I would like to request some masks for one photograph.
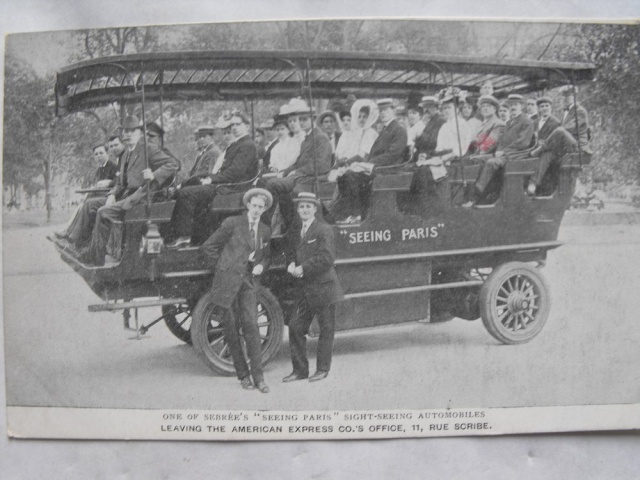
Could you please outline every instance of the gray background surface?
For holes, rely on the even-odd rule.
[[[516,436],[491,438],[466,438],[354,442],[318,442],[220,443],[21,441],[9,440],[2,434],[6,429],[4,371],[4,338],[0,328],[0,479],[41,478],[232,478],[493,478],[636,478],[640,467],[640,436],[636,433],[614,433]],[[164,0],[112,0],[105,2],[90,0],[21,0],[0,0],[0,29],[3,33],[120,25],[284,18],[318,18],[356,16],[402,16],[459,17],[559,18],[606,19],[640,17],[640,3],[618,0],[604,2],[540,1],[534,2],[490,1],[426,1],[410,0],[350,2],[328,0],[316,1],[231,1],[183,0],[179,2]]]

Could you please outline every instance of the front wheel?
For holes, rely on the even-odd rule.
[[[225,341],[220,308],[213,303],[211,293],[206,293],[198,302],[193,312],[193,317],[191,327],[191,338],[195,349],[211,369],[219,375],[232,376],[236,373],[230,351]],[[282,310],[275,296],[266,287],[258,286],[257,291],[257,319],[262,345],[262,362],[264,366],[275,356],[281,346],[284,330],[284,318]],[[241,339],[246,360],[249,365],[243,338]]]
[[[173,335],[182,341],[190,345],[192,343],[190,331],[192,314],[190,305],[186,304],[180,304],[176,305],[166,305],[162,306],[162,310],[164,321],[166,325]]]
[[[527,264],[519,262],[512,262],[501,265],[493,270],[483,285],[480,291],[480,312],[484,326],[493,337],[505,344],[521,344],[529,341],[540,332],[547,320],[550,309],[550,299],[546,282],[539,271]]]

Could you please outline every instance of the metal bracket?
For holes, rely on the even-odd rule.
[[[140,340],[145,339],[150,337],[144,335],[149,328],[141,327],[140,328],[139,323],[138,308],[134,308],[134,319],[135,327],[133,328],[131,327],[130,322],[131,314],[128,308],[123,311],[124,327],[125,330],[132,331],[137,334],[133,337],[129,337],[130,340]]]

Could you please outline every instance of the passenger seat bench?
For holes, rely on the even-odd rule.
[[[371,202],[369,214],[379,218],[389,218],[400,215],[398,210],[397,197],[397,193],[409,193],[413,179],[414,172],[404,170],[408,163],[381,167],[376,167],[373,172],[375,176],[373,177]]]

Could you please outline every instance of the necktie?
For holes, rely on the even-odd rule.
[[[252,246],[253,250],[256,250],[257,243],[256,240],[257,235],[256,232],[256,222],[250,222],[250,233],[252,241]]]
[[[308,229],[308,224],[304,223],[301,230],[301,238],[302,240],[305,236]]]

